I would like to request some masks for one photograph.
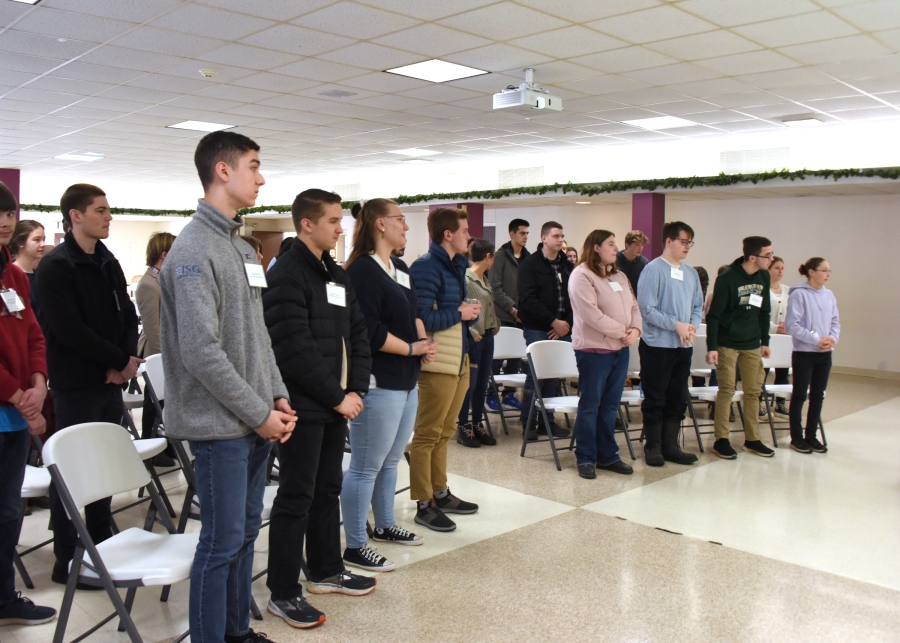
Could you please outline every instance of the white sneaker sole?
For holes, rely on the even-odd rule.
[[[396,540],[388,539],[383,539],[373,536],[372,539],[376,542],[394,544],[402,545],[407,546],[419,546],[424,544],[424,539],[420,538],[419,540],[413,541]]]
[[[299,629],[308,629],[316,627],[322,624],[327,620],[323,613],[316,623],[304,623],[292,620],[288,617],[270,601],[267,606],[267,610],[269,613],[282,619],[292,627]]]
[[[362,596],[371,593],[377,587],[377,579],[375,584],[370,588],[362,590],[354,590],[341,586],[319,584],[311,582],[311,581],[307,583],[307,592],[314,594],[330,594],[334,593],[352,596]]]
[[[345,565],[373,572],[388,572],[394,570],[397,566],[393,563],[387,560],[387,564],[382,566],[368,566],[349,561],[345,558],[343,561]]]

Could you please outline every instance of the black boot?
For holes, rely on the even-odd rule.
[[[678,440],[681,426],[679,422],[667,420],[664,423],[662,431],[662,455],[664,460],[684,465],[689,465],[695,463],[698,459],[696,454],[686,453],[681,450]]]
[[[664,460],[661,448],[661,441],[662,427],[661,425],[644,422],[644,433],[645,443],[644,450],[646,465],[658,467],[664,465]]]

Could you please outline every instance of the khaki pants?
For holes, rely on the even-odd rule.
[[[447,443],[457,430],[457,417],[469,387],[470,369],[466,355],[461,376],[425,372],[421,373],[418,381],[419,391],[419,401],[414,433],[410,449],[410,494],[412,499],[420,501],[431,500],[435,492],[448,488],[447,477]]]
[[[718,363],[716,370],[719,384],[715,413],[715,439],[729,438],[729,420],[732,398],[736,388],[736,364],[740,367],[744,397],[743,402],[743,413],[745,437],[748,442],[758,440],[759,412],[761,388],[764,374],[760,349],[750,350],[740,350],[719,346],[718,351]]]

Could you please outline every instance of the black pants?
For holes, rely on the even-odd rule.
[[[348,424],[344,419],[326,424],[311,425],[298,423],[290,439],[278,445],[280,471],[279,487],[273,506],[269,531],[269,569],[267,581],[273,600],[284,600],[302,595],[302,589],[299,580],[305,540],[310,581],[319,581],[342,572],[344,568],[340,543],[340,495],[342,487],[342,464]]]
[[[792,354],[793,378],[793,388],[789,411],[791,435],[792,439],[804,436],[802,421],[802,410],[808,394],[809,400],[805,433],[805,437],[815,437],[820,420],[824,397],[832,363],[832,356],[830,351],[822,353],[795,351]]]
[[[125,411],[122,399],[122,389],[114,385],[109,385],[101,389],[75,390],[52,390],[57,420],[57,431],[74,425],[89,422],[106,422],[121,425]],[[73,557],[78,538],[76,531],[66,512],[55,486],[50,484],[50,497],[51,525],[54,533],[54,552],[56,559],[53,573],[57,578],[68,576],[68,564]],[[86,505],[84,510],[87,530],[96,545],[112,536],[111,523],[111,498],[105,498]]]
[[[667,348],[654,347],[641,340],[639,344],[639,352],[641,364],[640,376],[644,398],[642,402],[642,409],[645,432],[649,435],[646,427],[661,427],[666,420],[680,423],[683,419],[687,408],[688,398],[687,388],[690,374],[693,347]]]
[[[502,373],[508,375],[517,374],[522,372],[523,364],[523,359],[508,359],[504,369],[503,364],[504,360],[493,360],[492,365],[492,372],[494,376],[498,375]],[[500,321],[502,327],[522,328],[521,324],[503,321]],[[515,393],[515,388],[508,389],[504,387],[499,387],[501,396],[507,393]]]
[[[18,540],[21,509],[21,489],[24,477],[26,461],[31,437],[27,429],[0,433],[0,607],[16,599],[14,557]]]

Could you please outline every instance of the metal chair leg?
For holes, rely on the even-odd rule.
[[[625,419],[621,404],[618,408],[618,414],[623,423],[623,432],[625,436],[630,455],[632,460],[636,460],[635,452],[632,443],[629,432],[629,426]]]

